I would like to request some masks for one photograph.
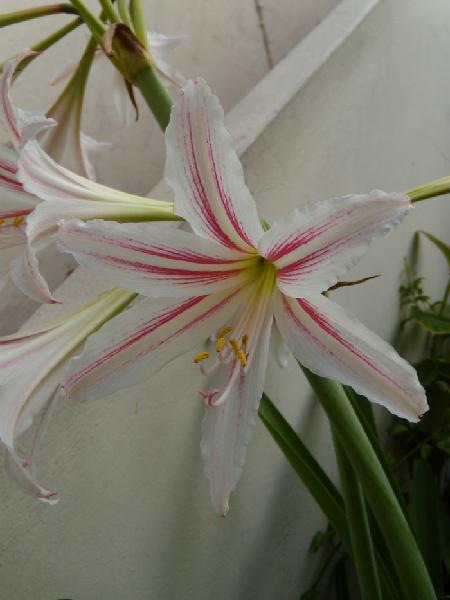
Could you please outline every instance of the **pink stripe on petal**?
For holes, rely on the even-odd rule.
[[[357,358],[400,390],[405,393],[409,393],[409,390],[387,374],[381,369],[354,345],[343,337],[340,332],[327,321],[314,307],[314,306],[305,299],[298,298],[297,302],[307,315],[324,331],[343,346],[347,350]],[[290,315],[295,317],[289,306]],[[339,360],[336,354],[333,355]],[[296,324],[298,325],[298,321],[296,318]],[[321,347],[325,350],[325,345]],[[328,353],[331,350],[327,349]],[[285,303],[285,298],[283,298]]]
[[[173,305],[166,310],[142,325],[139,330],[134,332],[114,347],[109,351],[68,378],[65,384],[66,389],[73,387],[85,377],[119,354],[123,351],[128,349],[147,336],[200,304],[208,296],[197,296],[186,300],[174,306]],[[183,333],[194,328],[207,318],[217,313],[228,304],[241,292],[242,288],[239,288],[223,298],[221,301],[197,315],[191,321],[160,339],[154,342],[151,346],[146,348],[136,355],[120,364],[120,370],[141,358],[146,356],[164,344],[172,340]]]

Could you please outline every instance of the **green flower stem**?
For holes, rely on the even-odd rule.
[[[141,92],[146,102],[162,130],[164,131],[169,123],[172,101],[165,89],[160,82],[152,67],[151,66],[139,72],[132,82]]]
[[[427,183],[421,186],[417,187],[405,192],[406,195],[409,196],[412,202],[417,202],[440,195],[444,195],[450,193],[450,176],[440,178]]]
[[[320,465],[267,395],[263,394],[259,409],[259,416],[280,449],[316,502],[345,546],[352,557],[353,553],[343,499],[334,485]],[[393,578],[388,559],[384,553],[376,549],[376,553],[384,599],[393,600],[403,600]]]
[[[112,23],[119,22],[120,20],[119,16],[115,10],[110,0],[99,0],[100,3],[103,9],[104,14],[107,19]]]
[[[56,43],[83,23],[82,19],[78,17],[49,36],[45,38],[30,48],[37,53],[41,53]],[[20,72],[38,56],[38,54],[33,54],[22,60],[20,67]],[[11,58],[0,64],[0,73],[3,71],[4,63],[11,59]]]
[[[147,29],[144,16],[143,5],[141,0],[130,0],[129,4],[130,8],[131,17],[134,29],[136,36],[143,46],[148,50],[148,40]]]
[[[333,427],[332,431],[336,457],[340,478],[352,548],[353,557],[363,600],[382,600],[380,584],[370,529],[369,521],[364,498],[361,486]]]
[[[130,10],[138,41],[131,39],[133,35],[129,30],[127,34],[125,25],[121,25],[125,30],[117,30],[116,42],[124,52],[122,56],[118,55],[110,57],[113,64],[122,74],[128,80],[139,89],[161,128],[163,132],[169,123],[172,100],[160,82],[152,66],[150,55],[146,51],[147,34],[145,30],[145,39],[141,39],[142,33],[138,33],[139,27],[145,27],[141,2],[130,2]],[[105,29],[101,21],[94,16],[81,0],[71,0],[72,4],[76,7],[80,15],[91,31],[98,44],[102,44]],[[145,47],[139,46],[139,41]]]
[[[436,600],[436,596],[428,573],[414,537],[397,499],[370,443],[342,387],[333,381],[319,377],[302,366],[306,377],[322,405],[334,429],[350,460],[385,539],[398,575],[404,594],[407,598],[419,598],[423,600]]]
[[[127,25],[127,26],[131,27],[131,19],[126,0],[118,0],[117,5],[118,5],[118,9],[121,21]]]
[[[74,6],[86,25],[87,25],[99,45],[102,45],[103,41],[103,36],[106,31],[105,27],[101,20],[96,17],[81,0],[71,0],[72,5]]]
[[[55,14],[67,13],[68,14],[78,14],[76,9],[71,5],[67,3],[56,3],[58,4],[53,4],[37,7],[16,11],[0,15],[0,28],[25,21]]]

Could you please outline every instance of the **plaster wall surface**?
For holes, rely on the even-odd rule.
[[[147,383],[96,402],[58,405],[38,458],[43,480],[58,488],[62,501],[55,507],[42,506],[19,492],[0,472],[0,599],[15,600],[70,598],[74,600],[169,600],[186,598],[200,600],[296,599],[307,584],[315,561],[307,552],[312,534],[325,523],[323,517],[260,423],[256,426],[243,475],[226,519],[219,519],[212,510],[200,460],[199,437],[203,409],[196,395],[200,380],[189,357],[182,357]],[[450,172],[450,80],[447,73],[450,55],[450,16],[447,0],[382,0],[363,24],[279,115],[243,157],[247,180],[263,216],[270,221],[299,205],[326,197],[371,189],[402,190]],[[410,251],[413,232],[421,228],[449,241],[450,226],[448,197],[421,203],[395,232],[372,245],[368,254],[351,273],[351,278],[378,273],[383,276],[365,285],[336,293],[333,298],[349,308],[379,335],[392,340],[398,318],[397,290],[404,256]],[[284,371],[270,361],[266,389],[314,453],[334,478],[335,470],[327,424],[292,359]],[[64,308],[41,308],[33,319],[34,324],[74,305],[79,297],[90,298],[105,286],[80,268],[61,288]],[[446,263],[434,249],[424,244],[420,265],[432,294],[442,293],[447,275]]]

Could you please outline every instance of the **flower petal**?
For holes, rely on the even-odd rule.
[[[10,92],[16,70],[24,58],[28,57],[34,51],[28,50],[6,63],[0,78],[0,119],[5,126],[11,141],[16,149],[29,140],[34,138],[37,134],[50,127],[52,127],[56,124],[54,120],[46,118],[43,114],[31,111],[25,111],[14,105]]]
[[[304,210],[296,210],[275,224],[264,234],[259,244],[259,252],[277,267],[277,283],[280,290],[287,295],[297,297],[326,290],[337,282],[338,278],[357,262],[364,254],[371,240],[375,237],[383,235],[400,222],[411,208],[411,203],[409,197],[396,193],[387,194],[380,191],[373,191],[367,195],[355,195],[332,199],[320,202]]]
[[[50,290],[46,281],[40,272],[39,268],[39,264],[34,247],[27,243],[22,253],[11,261],[10,270],[10,276],[16,287],[23,293],[37,302],[52,304],[61,303],[53,295]]]
[[[56,228],[60,219],[76,217],[88,219],[101,218],[124,220],[151,219],[173,219],[173,209],[171,203],[128,194],[99,184],[69,171],[52,160],[36,142],[32,141],[25,145],[20,154],[18,177],[26,190],[38,196],[43,200],[28,218],[26,230],[28,242],[27,252],[14,263],[14,280],[23,292],[38,301],[51,303],[56,301],[50,292],[44,279],[40,274],[36,257],[37,243],[46,243],[46,239]]]
[[[253,199],[244,182],[242,167],[237,156],[230,135],[225,129],[223,111],[218,100],[203,80],[188,81],[188,83],[174,104],[169,125],[166,131],[167,156],[165,177],[175,193],[175,213],[185,218],[199,235],[212,239],[229,248],[237,248],[249,252],[253,252],[262,231]]]
[[[239,340],[245,332],[249,332],[248,365],[243,369],[235,357],[226,365],[217,369],[209,387],[216,392],[222,390],[222,396],[214,400],[219,405],[207,407],[202,426],[202,440],[201,447],[205,471],[210,483],[211,498],[215,509],[220,516],[225,516],[228,511],[229,496],[234,491],[242,473],[247,448],[257,417],[257,413],[264,386],[271,330],[273,318],[272,301],[272,290],[267,290],[256,297],[252,297],[237,319],[237,325],[233,330],[233,335]]]
[[[285,368],[288,364],[289,358],[291,355],[289,348],[283,338],[275,321],[272,326],[271,343],[271,352],[280,368]]]
[[[40,200],[35,196],[25,191],[22,185],[17,178],[17,167],[18,155],[16,151],[8,145],[0,144],[0,195],[1,199],[0,206],[0,219],[9,219],[28,214],[37,204]]]
[[[20,333],[0,338],[0,441],[8,449],[10,465],[23,486],[42,499],[53,499],[53,495],[39,486],[28,460],[26,465],[19,458],[14,448],[15,438],[31,426],[34,417],[48,404],[59,383],[60,371],[64,362],[80,345],[83,340],[129,300],[130,294],[121,290],[113,290],[100,296],[95,300],[78,311],[62,318],[38,330]]]
[[[153,55],[154,50],[160,50],[165,51],[173,49],[180,45],[187,37],[186,35],[169,35],[161,33],[154,31],[148,31],[147,34],[149,45]]]
[[[193,297],[168,304],[167,300],[152,301],[144,299],[106,324],[100,331],[90,337],[81,355],[70,361],[63,386],[68,395],[77,399],[94,399],[144,381],[174,358],[186,352],[202,341],[206,340],[217,327],[218,323],[226,322],[236,311],[240,303],[246,299],[246,288],[238,289],[208,296]]]
[[[152,224],[123,224],[101,221],[68,221],[61,224],[58,235],[59,246],[62,250],[73,254],[79,263],[120,286],[150,297],[183,297],[218,292],[235,287],[245,282],[252,274],[248,267],[256,260],[248,260],[248,254],[231,250],[213,242],[199,237],[193,234]]]
[[[315,373],[353,387],[355,391],[384,406],[394,414],[412,421],[417,421],[428,408],[424,391],[419,382],[415,370],[395,352],[391,346],[369,330],[351,314],[330,300],[320,295],[295,299],[278,294],[275,310],[275,318],[281,333],[299,362]]]

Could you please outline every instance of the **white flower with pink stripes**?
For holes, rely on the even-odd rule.
[[[86,219],[97,218],[112,219],[120,221],[174,219],[172,203],[139,196],[108,187],[74,173],[55,162],[41,147],[34,137],[57,123],[52,119],[48,119],[42,114],[23,110],[16,106],[11,97],[11,88],[16,70],[23,59],[30,55],[30,50],[6,63],[0,79],[0,119],[6,128],[11,144],[0,145],[0,249],[8,248],[14,257],[11,262],[3,260],[0,267],[0,287],[4,284],[9,274],[17,287],[30,297],[39,302],[57,303],[39,269],[38,252],[51,242],[60,219],[77,218]]]
[[[166,177],[175,194],[175,213],[188,221],[193,233],[149,224],[127,224],[69,221],[62,224],[58,233],[61,247],[75,256],[82,265],[126,288],[147,297],[92,335],[80,357],[73,359],[64,386],[70,396],[93,398],[141,381],[181,354],[191,350],[206,380],[200,394],[206,406],[202,437],[202,451],[215,509],[223,516],[228,510],[228,499],[238,481],[263,390],[271,330],[276,327],[296,358],[313,372],[340,381],[400,416],[415,422],[428,407],[415,371],[388,345],[338,305],[321,294],[362,257],[372,239],[392,229],[411,208],[410,198],[397,193],[387,194],[380,191],[331,199],[291,213],[265,231],[260,221],[229,134],[225,131],[222,107],[203,81],[190,81],[174,105],[166,134],[167,150]]]
[[[17,481],[25,490],[43,501],[51,503],[56,502],[56,493],[43,487],[37,479],[33,457],[41,435],[45,418],[52,407],[66,361],[90,334],[130,302],[132,295],[120,289],[112,289],[76,311],[38,329],[19,332],[13,335],[0,337],[0,445],[6,452],[7,461],[11,471]],[[16,449],[16,439],[31,426],[35,417],[42,414],[31,449],[24,455]]]
[[[0,250],[9,249],[9,257],[21,255],[26,245],[25,226],[25,219],[35,208],[39,202],[39,198],[25,190],[18,178],[18,161],[20,148],[28,141],[33,140],[37,134],[55,125],[55,121],[47,118],[41,114],[22,110],[14,105],[10,96],[10,90],[14,74],[21,61],[28,56],[27,52],[6,63],[0,79],[0,121],[3,125],[10,142],[6,144],[0,144]],[[0,289],[6,283],[9,270],[9,262],[2,258],[0,265]]]

